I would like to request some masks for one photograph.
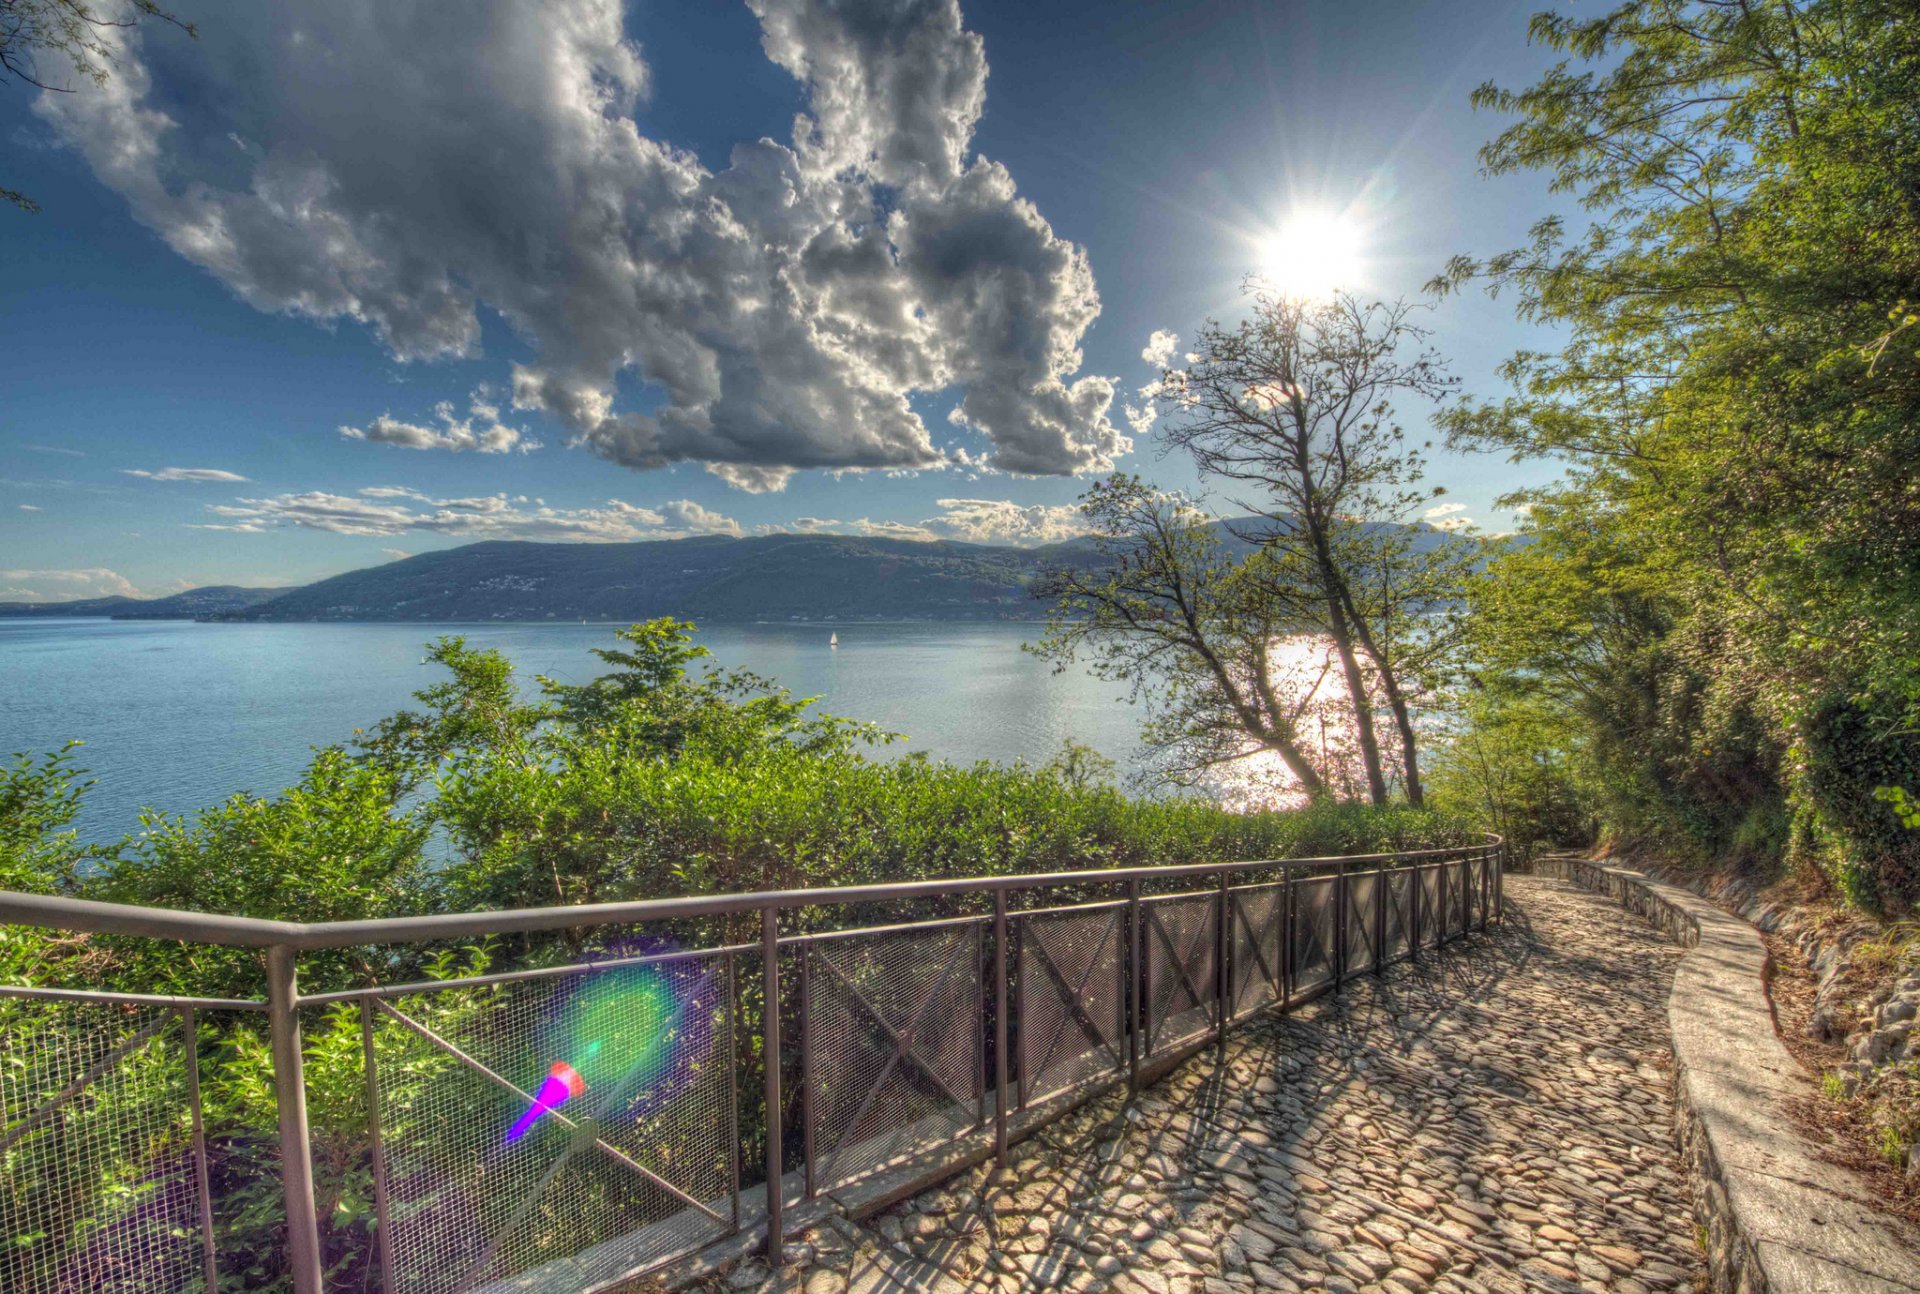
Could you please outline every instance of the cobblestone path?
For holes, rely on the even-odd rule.
[[[842,1291],[1071,1289],[1193,1294],[1229,1291],[1640,1291],[1693,1289],[1704,1278],[1683,1172],[1671,1143],[1665,995],[1679,951],[1638,919],[1555,880],[1508,877],[1506,925],[1376,979],[1367,976],[1289,1016],[1270,1015],[1240,1030],[1221,1064],[1209,1051],[1127,1106],[1116,1097],[1100,1101],[1015,1147],[1008,1170],[979,1169],[857,1225],[837,1218],[798,1238],[801,1261],[774,1278],[754,1262],[736,1269],[719,1285],[836,1294]]]

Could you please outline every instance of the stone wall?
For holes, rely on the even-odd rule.
[[[1676,973],[1668,1010],[1674,1045],[1676,1135],[1690,1167],[1697,1221],[1704,1227],[1713,1289],[1726,1294],[1811,1294],[1815,1291],[1920,1291],[1916,1239],[1878,1210],[1860,1182],[1820,1158],[1792,1126],[1787,1106],[1810,1092],[1811,1080],[1786,1051],[1775,1032],[1766,990],[1767,952],[1756,928],[1688,891],[1640,873],[1564,856],[1536,862],[1536,871],[1571,881],[1637,911],[1691,950]]]

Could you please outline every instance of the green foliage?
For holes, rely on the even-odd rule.
[[[1852,900],[1874,907],[1920,892],[1920,838],[1903,819],[1900,803],[1881,793],[1890,784],[1897,787],[1920,785],[1920,735],[1898,730],[1903,707],[1866,697],[1828,694],[1808,705],[1799,726],[1801,741],[1795,750],[1797,779],[1804,792],[1794,843],[1808,862],[1823,868]]]
[[[79,813],[82,797],[93,782],[81,780],[86,772],[74,766],[74,752],[81,743],[71,742],[62,750],[37,759],[27,754],[15,754],[8,763],[0,763],[0,889],[39,894],[56,893],[71,887],[89,850],[78,843],[78,835],[71,825]]]
[[[0,885],[97,899],[309,921],[982,874],[1383,851],[1459,841],[1461,827],[1432,812],[1322,802],[1299,814],[1233,814],[1203,799],[1134,800],[1109,785],[1112,763],[1074,744],[1045,766],[948,765],[917,756],[881,763],[864,754],[884,733],[827,715],[747,671],[707,669],[685,623],[658,621],[624,630],[601,656],[612,672],[583,687],[543,680],[527,700],[505,658],[444,637],[428,650],[449,676],[416,694],[421,707],[376,724],[353,748],[318,748],[300,782],[273,797],[241,794],[192,814],[148,813],[139,832],[111,847],[81,848],[71,826],[87,785],[67,751],[0,767]],[[281,1289],[286,1283],[269,1040],[259,1016],[204,1010],[189,1043],[174,1024],[89,1093],[83,1119],[51,1120],[9,1154],[0,1205],[0,1238],[52,1265],[79,1250],[124,1251],[159,1184],[191,1169],[183,1074],[190,1054],[201,1073],[223,1288]],[[371,1274],[373,1214],[360,1005],[349,1002],[303,1013],[303,1053],[324,1254],[333,1285],[364,1289]],[[474,1138],[497,1138],[498,1090],[390,1017],[373,1017],[387,1134],[445,1162],[409,1162],[416,1178],[505,1209],[517,1201],[473,1190]],[[118,937],[80,939],[0,928],[0,975],[42,985],[253,997],[263,990],[257,954]],[[623,931],[490,942],[486,945],[309,954],[299,966],[303,992],[480,975],[500,956],[530,967],[610,949]],[[47,1100],[72,1073],[37,1063],[89,1046],[99,1055],[140,1027],[138,1012],[0,997],[0,1064],[33,1077],[19,1089]],[[479,1050],[523,1048],[525,1023],[499,988],[469,986],[409,994],[397,1005],[427,1028]],[[653,933],[695,947],[741,935],[719,922]],[[557,1236],[583,1225],[581,1217],[542,1213],[538,1224]],[[834,920],[901,920],[893,909],[835,914]],[[750,985],[742,1003],[749,1024],[761,1007]]]
[[[1565,700],[1582,727],[1575,749],[1605,831],[1696,857],[1751,848],[1817,862],[1855,898],[1896,907],[1920,896],[1919,878],[1884,806],[1853,779],[1905,762],[1895,735],[1920,719],[1920,491],[1920,371],[1911,303],[1920,274],[1920,132],[1920,24],[1894,0],[1763,0],[1734,6],[1690,0],[1629,0],[1595,16],[1539,15],[1532,35],[1570,59],[1520,92],[1484,86],[1475,101],[1515,119],[1482,153],[1490,171],[1542,170],[1587,210],[1587,226],[1542,220],[1529,245],[1480,263],[1457,259],[1440,286],[1481,278],[1566,339],[1557,353],[1520,353],[1506,367],[1519,393],[1504,402],[1462,404],[1447,419],[1454,442],[1568,463],[1566,484],[1528,495],[1533,555],[1506,563],[1507,588],[1482,590],[1474,611],[1494,614],[1488,673],[1575,687]],[[1856,731],[1828,732],[1835,697],[1876,717]],[[1526,610],[1543,622],[1535,645],[1519,632]]]
[[[1429,777],[1430,799],[1435,808],[1463,820],[1486,822],[1520,856],[1531,856],[1546,848],[1581,845],[1590,842],[1594,829],[1576,775],[1577,732],[1564,709],[1532,691],[1517,693],[1480,691],[1472,695],[1455,731],[1441,744]]]

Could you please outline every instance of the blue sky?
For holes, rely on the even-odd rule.
[[[1154,370],[1140,352],[1157,329],[1190,338],[1206,316],[1231,316],[1262,236],[1304,206],[1342,212],[1364,230],[1364,291],[1413,295],[1451,253],[1513,246],[1553,202],[1538,179],[1483,179],[1473,154],[1500,123],[1467,104],[1480,80],[1524,83],[1547,61],[1524,38],[1529,5],[973,3],[894,6],[884,24],[853,4],[555,1],[547,7],[475,6],[460,33],[437,30],[444,8],[345,1],[316,10],[181,3],[200,40],[149,23],[122,54],[110,87],[54,97],[0,86],[0,182],[41,202],[38,216],[0,208],[0,599],[296,582],[483,537],[608,539],[807,527],[1019,542],[1058,537],[1087,475],[1114,465],[1190,491],[1197,481],[1125,417]],[[1499,395],[1495,365],[1516,347],[1541,344],[1499,303],[1472,296],[1442,302],[1430,322],[1467,393]],[[1483,528],[1511,525],[1492,499],[1549,469],[1439,453],[1432,474]]]

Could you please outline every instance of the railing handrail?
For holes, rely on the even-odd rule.
[[[0,923],[78,932],[142,936],[229,947],[283,948],[298,952],[359,946],[413,943],[481,935],[552,931],[588,925],[629,924],[908,899],[1194,876],[1217,876],[1274,868],[1290,871],[1312,867],[1475,855],[1499,849],[1503,839],[1488,832],[1486,844],[1293,859],[1253,860],[974,877],[637,900],[619,902],[308,923],[150,907],[0,890]]]

